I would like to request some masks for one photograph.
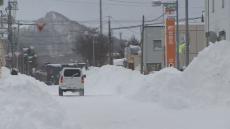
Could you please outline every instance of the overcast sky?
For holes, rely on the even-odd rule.
[[[66,16],[71,20],[75,20],[81,23],[89,26],[98,27],[99,25],[99,0],[18,0],[18,5],[19,9],[17,13],[17,19],[22,20],[35,20],[39,18],[44,17],[47,12],[52,11],[56,11]],[[153,19],[161,15],[162,11],[161,7],[152,7],[151,4],[152,0],[103,0],[103,11],[104,31],[106,34],[107,26],[106,22],[107,20],[107,16],[112,16],[112,27],[141,24],[142,15],[145,15],[147,19]],[[202,10],[204,10],[204,0],[189,0],[190,13],[190,17],[194,17],[201,16]],[[184,18],[184,0],[179,0],[180,12],[180,16]],[[127,30],[129,34],[133,34],[137,35],[138,32],[135,30]],[[117,31],[113,33],[118,33]],[[7,0],[4,1],[7,3]]]

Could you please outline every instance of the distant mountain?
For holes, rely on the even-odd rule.
[[[89,28],[88,28],[83,25],[81,25],[75,21],[72,21],[68,19],[68,18],[61,14],[56,12],[48,12],[44,18],[40,18],[40,19],[36,21],[39,23],[43,23],[45,24],[44,28],[40,33],[38,30],[36,26],[31,26],[23,28],[20,28],[19,39],[20,47],[23,47],[34,46],[36,52],[37,52],[40,64],[49,62],[50,63],[69,63],[69,62],[81,60],[81,57],[74,52],[72,51],[74,47],[74,43],[76,42],[76,36],[85,31],[89,30]]]
[[[81,56],[77,54],[72,50],[75,50],[75,45],[74,45],[77,41],[76,37],[80,36],[80,34],[84,33],[87,31],[92,31],[93,29],[94,28],[89,28],[76,22],[69,19],[63,15],[59,13],[53,11],[47,13],[46,16],[37,20],[37,23],[43,23],[45,24],[44,28],[40,33],[38,30],[36,26],[29,26],[20,28],[20,30],[19,37],[20,35],[19,41],[20,47],[26,47],[33,46],[38,55],[38,60],[40,65],[44,64],[45,63],[67,63],[75,61],[81,61]],[[122,42],[115,38],[113,40],[114,48],[114,52],[119,52],[123,51],[122,48],[123,40]]]

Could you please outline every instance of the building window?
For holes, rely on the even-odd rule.
[[[153,40],[153,50],[161,50],[162,49],[162,45],[161,40]]]
[[[225,0],[222,0],[222,8],[224,8]]]
[[[154,71],[160,71],[162,68],[161,63],[147,63],[147,69],[148,73]]]
[[[221,40],[226,40],[226,32],[224,31],[220,31],[219,34],[218,40],[220,41]]]
[[[215,11],[215,0],[212,0],[212,13],[216,12]]]

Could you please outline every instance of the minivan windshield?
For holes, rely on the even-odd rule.
[[[66,69],[64,72],[64,76],[67,77],[80,77],[81,73],[82,72],[78,69]]]

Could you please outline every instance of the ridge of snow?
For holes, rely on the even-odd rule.
[[[0,128],[3,129],[61,129],[68,128],[73,129],[65,120],[65,113],[62,109],[60,105],[42,88],[45,84],[25,75],[12,76],[7,68],[2,68],[2,75],[0,81],[0,120]]]
[[[147,101],[157,103],[164,106],[164,107],[176,109],[187,108],[191,108],[223,106],[223,105],[229,107],[230,105],[230,71],[229,67],[230,61],[230,42],[226,41],[222,41],[211,45],[203,50],[199,54],[191,63],[183,73],[173,68],[166,68],[158,72],[148,75],[142,75],[137,71],[132,71],[121,67],[111,66],[105,66],[88,71],[86,86],[88,94],[102,94],[121,95],[138,100],[143,101]]]

